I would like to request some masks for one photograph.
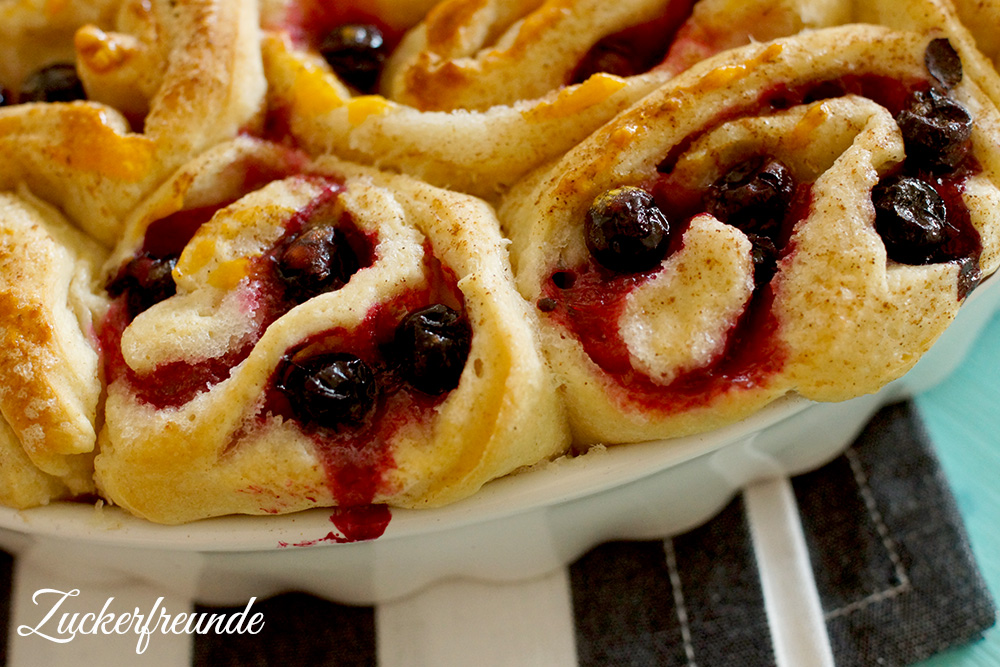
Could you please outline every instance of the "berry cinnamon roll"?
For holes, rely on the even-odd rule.
[[[575,435],[582,442],[624,442],[659,438],[710,429],[742,417],[791,390],[814,400],[840,400],[875,391],[910,368],[951,321],[965,296],[1000,261],[997,109],[963,70],[961,58],[948,40],[867,25],[824,29],[727,52],[692,67],[602,128],[549,170],[522,184],[508,197],[500,216],[513,241],[512,252],[519,288],[540,312],[544,347],[562,383]]]
[[[138,241],[130,256],[115,255],[109,293],[115,298],[100,334],[109,358],[106,413],[95,470],[101,492],[111,501],[155,522],[174,523],[227,513],[274,514],[314,507],[435,506],[470,495],[488,480],[563,451],[569,440],[563,414],[537,344],[533,314],[514,288],[493,210],[478,200],[327,158],[306,162],[287,149],[246,139],[212,151],[168,183],[134,217],[129,238]]]
[[[209,147],[259,127],[263,114],[265,89],[259,44],[256,4],[225,0],[179,2],[124,0],[118,3],[40,3],[33,12],[59,26],[75,27],[69,42],[39,56],[42,67],[34,71],[11,72],[4,82],[11,107],[0,109],[0,147],[8,158],[0,176],[4,182],[23,180],[36,194],[64,209],[87,233],[109,246],[116,243],[122,220],[136,203],[182,164]],[[33,45],[31,30],[21,29],[14,41],[0,45],[1,60],[18,59],[17,54]]]

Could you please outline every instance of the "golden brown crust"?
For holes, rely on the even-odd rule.
[[[95,427],[101,391],[101,376],[92,328],[93,317],[101,315],[102,299],[93,294],[95,277],[104,256],[97,246],[69,226],[57,212],[23,192],[21,196],[0,194],[0,320],[3,324],[0,351],[0,409],[11,433],[16,436],[34,467],[62,481],[74,494],[93,490],[89,461],[96,439]]]

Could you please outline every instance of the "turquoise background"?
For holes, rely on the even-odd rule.
[[[995,600],[1000,601],[1000,461],[1000,312],[992,320],[963,363],[945,382],[917,397],[916,402],[922,414],[966,524],[973,552]],[[920,667],[1000,667],[1000,630],[995,625],[981,641],[959,648],[950,650],[922,663]]]

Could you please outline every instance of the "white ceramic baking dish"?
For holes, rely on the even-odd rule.
[[[36,566],[52,568],[53,580],[72,579],[76,567],[91,581],[98,569],[102,576],[136,578],[168,589],[181,580],[191,583],[194,600],[210,604],[235,604],[289,590],[300,590],[347,603],[376,603],[403,596],[440,579],[463,576],[492,581],[517,580],[541,575],[568,563],[592,547],[607,540],[667,537],[705,522],[747,484],[768,477],[790,475],[817,467],[840,454],[878,407],[924,390],[951,373],[1000,303],[1000,280],[990,279],[971,294],[955,322],[913,370],[876,394],[840,403],[814,403],[793,395],[783,398],[745,420],[714,432],[685,438],[613,447],[550,463],[490,483],[472,498],[437,510],[394,510],[384,535],[372,541],[336,544],[329,511],[317,510],[287,516],[218,518],[172,527],[150,524],[114,508],[65,503],[24,511],[0,508],[0,546],[15,554],[44,555]]]

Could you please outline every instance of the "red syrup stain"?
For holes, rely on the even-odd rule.
[[[649,71],[664,59],[676,33],[691,16],[695,0],[671,0],[664,9],[661,15],[649,21],[629,27],[599,40],[585,55],[577,66],[568,83],[573,84],[580,83],[596,73],[606,73],[624,77],[633,76]]]
[[[627,347],[618,328],[618,322],[631,291],[657,274],[659,269],[640,274],[626,275],[614,274],[591,262],[571,271],[556,272],[543,288],[543,295],[556,304],[550,315],[558,323],[572,332],[587,354],[623,390],[622,401],[667,414],[677,413],[707,404],[719,396],[735,390],[761,386],[782,368],[784,356],[775,336],[777,322],[771,310],[773,295],[769,286],[758,290],[729,333],[724,351],[711,364],[681,374],[668,385],[659,384],[633,367]]]
[[[394,49],[402,38],[408,26],[400,26],[392,25],[371,10],[371,3],[367,0],[298,0],[289,4],[283,25],[265,26],[266,29],[283,31],[298,45],[316,49],[327,34],[342,25],[355,24],[373,25],[380,30],[389,49]]]

